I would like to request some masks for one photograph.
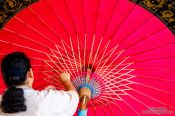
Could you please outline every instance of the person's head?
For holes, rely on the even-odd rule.
[[[7,89],[2,97],[1,108],[4,113],[13,113],[22,111],[26,111],[26,105],[23,103],[25,102],[23,89],[22,89],[16,86],[25,85],[31,87],[32,87],[33,81],[33,72],[32,72],[30,60],[24,53],[20,52],[14,52],[7,55],[2,59],[1,66],[1,70],[4,81],[7,86]]]

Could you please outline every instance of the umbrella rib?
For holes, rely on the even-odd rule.
[[[28,49],[41,53],[48,55],[51,55],[42,51],[37,50],[26,46],[24,46],[17,44],[4,41],[0,40],[0,42],[6,43],[20,47]]]
[[[114,91],[128,90],[130,90],[129,85],[134,84],[130,82],[127,81],[129,80],[125,80],[125,82],[128,82],[126,84],[115,82],[117,83],[111,84],[111,83],[107,81],[106,83],[111,89],[115,89],[117,88],[119,89]],[[118,88],[122,86],[124,87],[128,89],[122,89],[124,88],[120,89],[122,88]],[[109,90],[107,89],[105,90],[103,91],[105,92],[107,90]],[[108,83],[109,83],[109,84],[108,85]],[[117,84],[117,85],[116,86],[116,84]]]
[[[117,107],[121,113],[125,114],[123,110],[119,107],[117,103],[115,103],[115,107],[116,105]],[[111,99],[112,97],[110,93],[109,96],[111,96]],[[116,92],[114,91],[113,89],[114,93]],[[103,94],[105,92],[104,90]],[[109,91],[106,92],[109,93]],[[100,99],[102,97],[101,95]],[[115,102],[113,99],[112,100]],[[109,87],[108,88],[109,90]],[[106,88],[105,87],[105,89],[106,89]],[[110,91],[111,91],[111,90],[110,89]],[[106,99],[106,98],[105,97],[105,99]]]
[[[85,29],[84,42],[84,51],[83,58],[84,56],[84,60],[83,64],[84,62],[83,66],[84,64],[84,69],[82,69],[82,67],[80,67],[81,69],[81,73],[82,75],[82,70],[84,70],[85,73],[86,71],[85,70],[86,66],[85,68],[86,62],[86,48],[87,42],[86,38],[87,40],[86,29],[86,25],[85,21],[86,23],[85,19],[85,15],[83,15],[84,17],[84,22],[83,20]],[[84,13],[83,14],[85,13],[83,7],[81,7]],[[83,0],[81,3],[84,4]],[[88,65],[89,67],[89,64]]]
[[[105,70],[106,71],[115,61],[124,51],[121,51],[117,56],[118,57],[115,57],[112,61],[104,70],[103,72],[102,70],[102,74],[103,74]],[[105,63],[103,63],[103,64],[100,68],[100,70],[98,70],[101,74],[101,69],[103,69],[103,67],[107,62],[111,56],[110,54],[109,56],[106,60],[105,58]]]
[[[129,37],[135,33],[145,24],[151,20],[154,16],[155,15],[152,15],[147,19],[141,24],[140,23],[140,27],[139,25],[135,30],[130,33],[128,34],[130,35],[128,35],[123,39],[119,42],[119,44],[123,43],[123,42],[129,38]]]
[[[129,55],[129,56],[133,56],[147,52],[160,48],[167,46],[171,44],[174,44],[174,42],[171,42],[164,44],[160,46],[157,46],[153,48],[148,49],[135,53]]]
[[[77,34],[77,38],[78,50],[78,54],[80,66],[79,69],[80,67],[81,74],[82,76],[82,71],[81,66],[82,68],[82,62],[80,49],[79,36]]]
[[[155,34],[163,30],[164,29],[166,29],[166,27],[164,27],[158,30],[159,31],[154,32],[150,35],[147,37],[143,38],[136,42],[132,44],[125,48],[124,49],[126,50],[131,47],[139,43],[140,42],[141,42],[146,39],[149,38]],[[122,51],[121,49],[120,51]],[[128,56],[130,56],[129,54]],[[114,48],[114,47],[113,46],[113,48]]]
[[[54,74],[52,74],[52,76],[48,74],[46,74],[44,71],[43,74],[47,76],[43,78],[49,78],[49,79],[52,79],[58,82],[58,83],[55,83],[55,84],[58,84],[60,87],[63,87],[62,83],[60,81],[58,81],[58,79],[54,78],[54,76],[56,77],[58,77],[57,75]],[[53,76],[54,75],[54,76]],[[53,82],[54,83],[54,82]],[[58,83],[59,83],[59,84]]]
[[[147,76],[141,76],[139,77],[152,79],[154,80],[167,82],[175,84],[175,81],[167,80],[162,79],[158,78],[154,78]],[[138,74],[138,76],[139,76],[139,75]]]
[[[122,109],[117,105],[119,104],[115,104],[115,105],[124,116],[126,116],[126,115]],[[117,116],[115,113],[114,114]],[[110,105],[112,104],[108,104]],[[111,106],[111,107],[112,107],[113,106]],[[112,109],[111,108],[111,110],[112,110]],[[113,112],[114,112],[114,111],[113,110]]]
[[[94,44],[95,38],[96,37],[95,34],[94,34],[91,47],[90,54],[88,62],[88,68],[90,64],[90,62],[92,59],[92,53],[94,48]]]
[[[108,53],[106,53],[106,55],[104,57],[108,56],[111,51],[112,52],[116,47],[117,45],[119,48],[119,44],[115,45],[111,50],[110,49]],[[123,50],[125,49],[121,50],[114,54],[113,56],[118,55],[118,53],[119,53],[123,51],[125,51]],[[97,58],[101,56],[99,54],[99,56]],[[99,62],[99,61],[98,60],[98,62]]]
[[[102,32],[103,36],[104,36],[107,30],[109,23],[110,23],[114,13],[116,11],[119,0],[116,0],[116,2],[113,9],[112,8],[112,12],[108,21],[107,20],[107,25],[105,26],[105,30]]]
[[[101,67],[100,66],[99,73],[103,67],[104,67],[108,60],[110,60],[110,59],[112,55],[117,48],[117,46],[113,51],[112,53],[111,51],[111,54],[105,59],[103,60],[105,61]],[[107,66],[109,66],[120,56],[123,52],[123,51],[119,53],[117,57],[115,57],[115,59]]]
[[[123,99],[121,100],[128,106],[139,116],[141,116],[134,108]]]
[[[102,71],[107,72],[108,72],[114,68],[110,68],[106,69],[105,68],[104,66],[103,69],[100,71],[104,72]],[[127,70],[125,71],[131,70],[133,69],[126,68],[121,70]],[[118,71],[120,69],[116,69],[113,71]],[[132,63],[131,62],[131,64],[132,64]]]
[[[44,0],[46,1],[48,5],[47,5],[50,9],[56,18],[59,24],[61,24],[61,25],[66,33],[70,36],[71,34],[67,31],[65,26],[61,19],[59,17],[56,13],[54,9],[52,7],[50,3],[50,2],[47,1],[49,0]]]
[[[155,35],[161,31],[167,28],[165,27],[163,27],[158,30],[152,33],[148,36],[146,36],[141,39],[130,45],[123,49],[128,49],[141,42],[153,36],[154,35]]]
[[[54,9],[53,9],[48,1],[48,0],[45,1],[47,2],[49,7],[53,13],[56,17],[57,21],[61,24],[65,32],[67,32],[67,33],[70,37],[71,35],[66,29],[64,24],[57,14],[56,13]],[[76,29],[74,23],[72,21],[74,28],[75,29]],[[82,44],[82,43],[80,43],[80,44],[83,49]],[[77,31],[75,32],[77,33]],[[77,35],[79,34],[75,34]]]
[[[92,67],[94,65],[96,60],[98,57],[97,56],[98,54],[96,53],[98,53],[103,39],[101,37],[100,42],[98,46],[97,51],[96,51],[92,61]]]
[[[96,66],[97,70],[102,60],[107,49],[109,45],[110,41],[108,41],[105,47],[105,49],[100,60],[98,61],[100,61],[97,66],[97,68]]]
[[[120,89],[116,90],[112,90],[115,92],[125,91],[132,90],[130,89]],[[113,95],[112,94],[111,92],[109,93],[107,89],[103,91],[104,96],[105,95],[109,95],[107,94],[111,95],[109,94]],[[126,94],[122,94],[118,93],[120,95],[124,95]],[[114,86],[113,88],[115,88]],[[111,88],[112,88],[112,87],[111,86]],[[117,88],[118,88],[118,87],[117,86]]]
[[[130,63],[124,63],[120,64],[120,66],[124,66],[129,64],[133,64],[133,62],[128,62]],[[112,66],[111,64],[111,68],[113,66],[114,67],[119,64],[113,64]],[[104,66],[103,69],[104,69],[109,66]]]
[[[131,76],[125,79],[122,79],[122,80],[115,82],[117,83],[122,82],[122,81],[130,79],[136,77],[135,75],[132,75],[128,73],[133,72],[133,70],[131,70],[125,73],[114,73],[116,74],[120,74],[120,76],[116,76],[112,75],[111,76],[101,75],[101,77],[105,78],[106,76],[106,79],[110,79],[108,82],[114,81],[115,79],[116,77],[116,79],[120,79],[120,77],[127,76]],[[113,78],[111,78],[112,76]]]
[[[61,53],[58,47],[57,48],[57,44],[56,46],[57,50],[59,53],[63,61],[64,62],[66,67],[70,73],[72,76],[72,74],[67,65],[64,58],[63,58]],[[64,45],[63,42],[62,44]],[[66,52],[66,51],[65,50],[65,52]]]
[[[169,94],[175,96],[175,94],[164,90],[162,89],[161,89],[151,86],[137,82],[136,82],[129,80],[128,81],[134,84],[140,85],[145,87],[153,89],[161,92]]]
[[[107,114],[106,114],[104,106],[105,104],[99,100],[97,100],[99,105],[101,106],[102,110],[103,111],[105,116],[107,116]],[[100,105],[100,103],[102,104],[104,105]]]
[[[49,56],[47,54],[47,58],[48,56],[49,58],[59,70],[60,73],[61,71],[60,67],[57,66],[55,62],[56,61],[52,61],[54,60]],[[48,64],[48,63],[47,62],[47,64]],[[49,64],[49,66],[50,66],[50,65]]]
[[[130,9],[130,12],[128,12],[128,15],[131,14],[129,13],[132,12],[136,5],[135,5],[131,11]],[[123,23],[127,17],[129,16],[126,16],[120,25],[123,24]],[[111,40],[107,41],[109,42],[110,45]],[[113,33],[112,36],[113,38]],[[101,44],[100,43],[100,45],[101,45]]]
[[[42,23],[43,25],[44,23],[44,27],[45,26],[57,37],[61,39],[61,37],[51,28],[53,27],[49,27],[51,26],[45,22],[41,17],[36,14],[36,12],[34,12],[28,5],[27,9],[28,8],[30,12],[31,10],[32,15],[33,13],[35,17],[39,19]]]
[[[121,27],[124,22],[128,17],[129,15],[130,17],[130,15],[134,10],[137,5],[134,4],[133,8],[130,10],[121,22],[118,27],[118,28],[115,29],[115,30],[109,38],[111,38],[112,39],[116,33],[117,31],[118,33],[118,31]]]
[[[105,49],[100,60],[100,63],[103,58],[108,46],[109,46],[110,41],[106,44]],[[99,62],[96,68],[97,70],[100,64]],[[96,61],[94,61],[93,66],[95,62]],[[94,76],[93,74],[92,79]],[[95,71],[96,73],[96,70]]]
[[[105,84],[107,83],[104,83],[105,87],[106,87],[117,96],[120,98],[120,96],[113,91],[108,85]]]
[[[7,31],[10,33],[12,33],[18,35],[18,36],[30,41],[31,41],[44,47],[48,49],[50,49],[52,48],[50,48],[47,46],[37,41],[33,40],[32,39],[17,33],[9,29],[5,28],[3,29]],[[52,49],[52,50],[53,50],[54,49]]]
[[[85,68],[86,62],[86,47],[87,41],[86,43],[87,39],[86,41],[87,37],[86,39],[87,35],[85,33],[84,39],[85,43],[84,41],[84,69],[83,69],[85,73],[85,69],[86,67]]]
[[[164,69],[166,68],[135,68],[135,70],[153,70],[166,71],[175,71],[175,69],[170,68]]]
[[[138,102],[146,107],[150,110],[154,112],[155,111],[154,110],[144,103],[130,94],[128,93],[127,95],[131,98]],[[155,112],[158,116],[159,115],[161,114],[159,112]]]
[[[24,48],[37,52],[44,54],[48,54],[48,55],[52,56],[52,55],[42,51],[35,49],[34,49],[30,47],[25,46],[18,44],[14,43],[1,40],[0,41],[0,42],[12,45],[17,46],[23,48]]]
[[[51,49],[52,54],[56,57],[57,60],[61,65],[64,69],[66,71],[65,67],[64,67],[63,63],[60,62],[60,61],[53,51]],[[64,62],[63,58],[61,58],[63,61],[65,65],[68,65]],[[60,53],[60,51],[58,52]],[[60,55],[60,56],[61,56],[62,55]]]
[[[42,22],[42,25],[43,23],[45,27],[46,25],[52,33],[57,37],[59,38],[63,41],[65,40],[61,39],[61,37],[60,38],[58,34],[57,36],[57,33],[45,22],[42,18],[37,15],[36,14],[30,7],[28,7],[31,12]],[[16,17],[14,17],[24,24],[28,26],[27,27],[31,28],[33,30],[41,35],[48,40],[49,40],[52,41],[46,37],[46,36],[42,34],[38,31],[29,25],[24,22],[20,19]],[[71,48],[64,42],[66,45],[67,46],[68,46],[70,50]],[[52,43],[56,44],[53,40]]]
[[[115,81],[115,79],[110,78],[112,79],[108,78],[111,79],[105,83],[109,83],[108,86],[112,86],[110,85],[114,86],[114,84],[119,84],[121,82],[125,81],[126,82],[130,79],[135,77],[136,76],[131,76],[125,79],[122,79],[119,81],[112,84],[111,81]],[[124,76],[124,74],[122,75],[119,77]],[[120,85],[122,85],[124,86],[128,84],[123,85],[123,84]],[[128,85],[130,84],[129,82]],[[126,73],[125,75],[127,75]],[[115,77],[114,76],[114,78],[115,78]]]
[[[128,91],[133,90],[128,87],[133,83],[129,83],[125,84],[120,83],[116,84],[118,83],[112,84],[108,83],[110,84],[108,85],[111,89],[115,89],[114,92],[124,92],[122,93],[118,93],[119,97],[121,95],[126,95],[126,92],[124,91]],[[109,89],[107,89],[105,90],[104,91],[105,95],[108,90]],[[119,88],[121,87],[126,87],[124,88]],[[118,90],[116,90],[117,87]],[[112,94],[111,92],[110,94]],[[127,81],[126,80],[126,82],[127,82]]]
[[[41,61],[53,62],[54,61],[44,59],[32,57],[29,58],[31,59]],[[57,63],[61,63],[59,62],[54,62]],[[55,57],[56,57],[56,56],[55,55]],[[58,60],[59,60],[59,59],[58,58]],[[64,63],[63,62],[63,64],[64,64]],[[33,65],[32,64],[32,66],[33,66]],[[43,66],[43,65],[42,64],[42,66]]]
[[[117,96],[116,96],[116,93],[115,93],[116,91],[114,91],[112,93],[110,92],[103,93],[103,96],[101,96],[103,98],[113,99],[113,100],[121,100],[121,97],[119,96],[126,95],[126,93],[125,94],[124,93],[123,94],[117,94]],[[114,96],[111,96],[111,95],[115,95],[115,97]],[[122,90],[121,90],[122,91]],[[110,95],[110,96],[109,95]]]
[[[67,53],[68,53],[63,42],[61,41],[66,54],[68,59],[69,59],[69,62],[73,70],[72,64],[70,60],[70,58]],[[76,75],[75,71],[73,69],[74,74]],[[69,72],[72,74],[70,70],[69,69],[68,67]],[[66,65],[67,65],[67,64],[66,63]]]
[[[96,27],[95,31],[96,30],[94,33],[94,36],[95,36],[96,31],[97,31],[97,24],[99,12],[98,12],[97,16],[96,20],[97,18],[96,22],[96,26],[95,29]],[[114,7],[110,16],[111,17],[112,17],[113,12],[114,12],[118,2],[116,2],[115,7]],[[96,37],[93,37],[92,45],[91,50],[93,49],[94,45],[95,38]],[[107,27],[107,26],[109,23],[111,18],[110,18],[109,18],[108,22],[103,33],[106,31]],[[99,1],[98,10],[99,10],[100,3]],[[101,46],[101,42],[102,42],[101,40],[99,46]],[[93,60],[94,62],[94,57]],[[89,62],[88,65],[89,67]],[[91,56],[91,52],[90,55]],[[117,0],[117,1],[118,1],[119,0]],[[96,53],[97,53],[97,52],[96,51]],[[96,57],[96,54],[95,55]],[[90,57],[90,58],[91,58],[92,57]],[[98,57],[97,56],[97,58],[98,58]],[[89,61],[90,61],[90,60],[89,59]],[[94,66],[94,63],[93,64]]]
[[[51,32],[57,37],[63,41],[65,41],[60,37],[59,36],[57,33],[57,32],[54,31],[44,20],[40,17],[29,7],[28,7],[31,12],[41,21],[44,25],[48,27]],[[71,49],[68,45],[64,42],[66,46],[70,48]]]
[[[59,76],[59,74],[58,70],[55,70],[56,69],[52,67],[54,66],[52,66],[48,63],[45,61],[45,62],[48,66],[54,70],[55,73],[56,72]]]
[[[135,112],[134,108],[131,108],[133,107],[129,105],[124,99],[120,98],[123,102],[133,110],[136,114],[140,116],[140,115],[136,110]],[[102,99],[117,106],[120,110],[122,112],[123,112],[124,115],[124,113],[121,108],[119,107],[118,107],[117,103],[115,103],[109,100],[106,99],[108,98],[99,98]],[[112,99],[114,102],[114,99],[113,98],[109,98]],[[118,98],[117,100],[119,100]]]
[[[94,36],[93,39],[91,48],[91,50],[93,45],[94,47],[95,36],[96,32],[97,28],[96,30],[97,26],[97,24],[99,12],[100,2],[101,4],[100,0],[98,0],[98,4],[96,17],[95,28]],[[84,19],[85,31],[86,29],[86,22],[85,24],[86,20],[85,22],[85,16],[84,14]],[[102,40],[100,40],[100,44],[98,46],[97,50],[99,50],[99,48],[101,44]],[[95,62],[93,62],[92,61],[92,66],[93,66]],[[97,52],[95,54],[95,58],[96,56],[96,55],[98,51]],[[85,15],[85,11],[83,9],[84,13]],[[88,66],[89,68],[89,64],[88,62]],[[94,57],[93,60],[94,61]],[[83,3],[84,5],[84,2]],[[93,51],[93,50],[92,49],[92,51]]]
[[[156,60],[163,60],[175,58],[175,56],[171,56],[167,57],[157,58],[148,59],[144,60],[137,60],[132,62],[138,62],[136,63],[143,62],[144,62]]]
[[[94,34],[96,34],[97,28],[97,24],[99,17],[99,9],[101,4],[101,0],[98,0],[98,4],[96,17],[95,26],[95,30]]]
[[[69,12],[69,15],[72,17],[70,17],[73,25],[76,31],[76,32],[78,36],[77,28],[76,28],[74,20],[73,21],[72,15],[68,6],[67,1],[65,1],[66,6]],[[86,38],[87,40],[87,35],[85,34],[84,40],[85,38],[85,43],[84,56],[84,72],[85,70],[85,66],[86,58],[85,60],[86,56],[86,43],[87,45],[86,40],[87,42]],[[84,20],[84,25],[86,28],[85,23],[85,17]],[[81,68],[81,67],[80,66],[80,68]]]
[[[2,29],[10,33],[15,34],[18,36],[30,41],[31,41],[42,46],[46,48],[50,48],[44,44],[41,43],[32,39],[21,34],[19,34],[16,32],[6,28],[4,28]]]
[[[135,63],[144,62],[155,60],[163,60],[168,59],[175,58],[175,56],[172,56],[168,57],[160,58],[150,59],[142,60],[134,61],[129,63],[124,63],[120,65],[127,65],[131,63],[132,64],[135,62]],[[117,66],[115,65],[110,65],[113,66]],[[105,69],[107,66],[104,66]],[[106,70],[110,70],[112,69],[108,69]],[[128,68],[127,70],[129,70]],[[135,69],[136,69],[136,68],[135,67]]]
[[[169,106],[169,105],[164,103],[164,102],[157,100],[157,99],[150,96],[142,92],[132,88],[132,90],[140,94],[141,95],[145,96],[157,102],[158,102],[163,105],[167,106],[167,107],[175,109],[175,107]]]
[[[100,57],[100,53],[97,57],[97,54],[93,60],[93,64],[97,64],[97,63],[100,64],[102,61],[104,57],[105,57],[107,56],[103,53],[105,53],[107,49],[110,44],[110,40],[107,40],[109,41],[105,43],[107,43],[104,47],[103,49],[106,50],[102,52],[102,54],[101,59],[96,62],[96,60]],[[98,47],[99,49],[101,45],[101,43],[100,43]],[[102,42],[103,39],[101,39],[101,42]],[[117,44],[115,47],[118,46]],[[107,55],[109,53],[108,51]],[[99,51],[98,50],[98,52],[99,52]],[[96,51],[96,53],[97,53],[97,52]],[[95,60],[94,61],[94,59],[95,59]],[[100,62],[100,63],[99,63],[99,62]]]
[[[120,111],[121,112],[124,114],[126,113],[120,108],[118,104],[108,100],[105,98],[98,98],[101,99],[116,106]],[[101,103],[101,101],[97,99],[95,100],[99,102],[100,101]],[[102,103],[104,104],[103,101]],[[113,101],[114,101],[114,100],[113,99]]]
[[[117,68],[124,62],[129,58],[127,57],[124,59],[117,65],[110,71],[106,74],[106,75],[110,74],[108,73],[111,72],[115,69]],[[131,64],[126,65],[129,66]],[[99,72],[98,74],[100,74]]]
[[[171,42],[167,43],[163,45],[154,47],[154,48],[147,49],[142,51],[138,52],[128,55],[128,57],[130,57],[140,54],[154,50],[159,48],[167,46],[171,44],[174,44],[174,42]],[[125,50],[126,50],[126,49],[125,48]],[[125,55],[125,57],[126,57],[126,56]]]
[[[115,45],[111,50],[109,50],[109,52],[106,53],[106,55],[104,56],[105,57],[109,55],[109,53],[111,53],[113,51],[113,49],[115,49],[116,48],[116,46],[119,46],[119,44]],[[122,50],[114,54],[117,54],[120,53]],[[100,55],[97,58],[100,57]],[[124,49],[123,50],[124,50]]]
[[[34,42],[35,43],[40,45],[48,49],[54,50],[52,49],[47,46],[37,41],[33,40],[27,37],[20,34],[17,34],[16,32],[13,31],[5,28],[3,29],[11,33],[18,35],[20,37],[24,38],[24,39]],[[54,51],[55,51],[55,50]]]
[[[109,109],[112,111],[113,116],[117,116],[114,112],[112,108],[112,105],[111,107],[109,103],[108,105],[105,106],[110,108]]]
[[[115,72],[111,72],[115,70],[114,69],[110,69],[110,71],[103,71],[102,73],[100,72],[96,73],[101,76],[101,75],[105,75],[104,76],[104,77],[110,75],[108,74],[113,74],[110,76],[114,76],[116,74],[121,74],[123,73],[118,73],[124,70],[128,72],[131,72],[135,70],[136,69],[129,69],[125,70],[126,67],[130,65],[129,63],[128,65],[127,65],[124,67],[120,69],[117,69],[119,70]],[[106,74],[104,74],[104,73],[105,73]]]
[[[68,9],[68,12],[70,16],[70,18],[72,22],[73,26],[76,31],[76,35],[78,35],[78,33],[77,29],[75,25],[75,23],[72,17],[72,15],[69,8],[67,1],[65,0],[65,4],[67,9]]]
[[[31,29],[40,35],[53,44],[57,44],[56,43],[47,37],[43,34],[38,31],[39,30],[34,29],[31,25],[27,24],[19,18],[15,16],[13,17],[16,19],[30,29]]]
[[[17,17],[14,17],[29,28],[36,32],[38,34],[45,38],[47,40],[51,42],[52,44],[57,45],[56,43],[41,33],[40,32],[29,25],[27,24]],[[40,45],[42,45],[44,44],[42,44],[39,42],[33,40],[27,37],[20,34],[18,34],[15,32],[9,29],[4,29],[7,31],[15,34],[26,39],[36,43]],[[47,48],[50,48],[48,47],[49,46],[43,45]],[[58,47],[62,49],[60,46]]]
[[[49,26],[49,29],[53,32],[56,37],[60,38],[65,44],[70,50],[72,48],[68,47],[70,46],[66,44],[63,39],[61,39],[61,37],[59,37],[59,35],[46,23],[42,18],[38,16],[36,14],[31,8],[29,9],[33,12],[32,13],[36,15],[36,18],[37,17],[38,17],[39,20],[42,21],[43,25],[44,23],[48,28]],[[63,26],[63,25],[62,24],[62,26]],[[70,35],[69,34],[69,36],[70,36]]]
[[[116,50],[118,47],[118,45],[117,45],[113,48],[115,49],[111,49],[107,54],[106,52],[106,55],[102,56],[104,57],[100,59],[102,60],[96,62],[96,64],[100,62],[105,62],[102,67],[104,66],[104,65],[109,59]],[[97,60],[100,56],[100,53],[97,58]],[[118,53],[121,54],[121,52],[124,52],[122,51]],[[106,59],[104,58],[107,56],[108,56]],[[109,55],[109,53],[110,53],[110,54]],[[104,59],[104,60],[103,61],[103,59]]]
[[[83,21],[85,30],[85,34],[87,32],[86,29],[85,16],[85,12],[83,7],[82,6],[85,6],[84,5],[84,4],[83,0],[82,0],[81,5],[82,5],[81,7],[81,8],[83,12],[83,17],[84,15]]]
[[[95,112],[95,115],[97,115],[97,110],[92,101],[90,101],[91,104]]]
[[[59,52],[55,50],[51,49],[50,49],[54,55],[54,52],[60,55],[60,56],[64,56],[64,57],[69,59],[69,62],[74,62],[74,60],[68,57],[63,54],[62,55],[59,49]],[[68,54],[73,57],[70,53],[66,52],[67,56]],[[59,48],[59,46],[55,45],[58,50]],[[53,56],[58,57],[56,55]],[[66,58],[65,61],[67,61]],[[65,52],[65,51],[64,50],[64,52]],[[61,58],[60,57],[60,59],[61,59]]]
[[[64,30],[68,35],[71,36],[71,34],[66,29],[64,24],[61,19],[59,18],[54,9],[51,7],[50,3],[48,2],[48,0],[45,1],[48,3],[48,5],[51,10],[56,17],[57,21],[61,24]],[[74,27],[75,29],[75,25],[73,24]],[[75,34],[78,35],[78,34]],[[77,33],[77,32],[76,33]],[[78,38],[77,39],[78,39]],[[81,44],[81,43],[80,43]],[[82,46],[82,45],[81,46]],[[83,48],[83,47],[82,47]]]
[[[45,72],[41,73],[45,75],[46,76],[41,79],[53,79],[58,82],[58,83],[56,83],[52,81],[54,83],[59,85],[60,86],[62,85],[57,84],[60,83],[57,79],[53,78],[54,76],[52,74],[52,76],[48,74],[45,73]],[[39,78],[38,82],[40,80]]]
[[[77,64],[76,59],[73,46],[72,38],[70,36],[70,41],[72,50],[74,61],[76,67],[77,73],[78,71],[78,67],[77,66],[78,62]]]

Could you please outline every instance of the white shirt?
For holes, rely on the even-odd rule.
[[[24,92],[24,96],[26,101],[25,103],[27,107],[27,111],[17,113],[9,114],[3,114],[0,108],[0,116],[72,116],[76,111],[78,105],[79,99],[79,98],[78,94],[74,91],[66,91],[50,90],[46,90],[38,91],[31,88],[25,87],[23,87]],[[1,102],[1,98],[0,100]]]

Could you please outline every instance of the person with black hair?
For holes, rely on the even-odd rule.
[[[63,85],[67,90],[67,91],[58,90],[49,88],[46,89],[41,91],[35,90],[32,87],[34,77],[31,65],[30,60],[24,53],[20,52],[14,52],[9,54],[3,58],[1,64],[1,68],[2,76],[6,85],[7,85],[7,89],[1,97],[0,102],[0,116],[72,116],[75,112],[78,105],[79,99],[78,93],[77,92],[75,88],[72,84],[70,80],[70,74],[65,72],[61,73],[59,78]]]

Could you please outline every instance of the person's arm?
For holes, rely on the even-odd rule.
[[[47,111],[47,114],[57,114],[58,116],[63,115],[73,116],[76,111],[79,101],[79,97],[77,92],[75,88],[71,82],[70,79],[70,74],[68,73],[61,73],[59,77],[60,80],[66,89],[67,91],[60,90],[56,90],[52,89],[46,90],[46,89],[39,92],[39,94],[37,94],[37,96],[41,102],[41,104],[46,104],[41,106],[40,107],[40,112],[43,112],[44,115],[46,115],[44,111],[46,111],[46,109],[49,109],[49,111]]]
[[[67,91],[73,90],[74,91],[77,93],[78,93],[76,89],[73,85],[71,81],[70,80],[70,74],[65,72],[64,72],[60,74],[60,80]]]

